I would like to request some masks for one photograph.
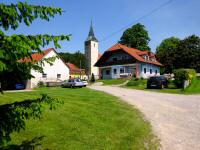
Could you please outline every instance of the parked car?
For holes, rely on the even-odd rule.
[[[88,84],[89,83],[85,80],[82,80],[82,81],[84,85],[85,88]]]
[[[168,86],[168,80],[163,76],[153,76],[155,77],[150,77],[147,81],[147,88],[160,88],[161,89],[169,87]]]
[[[70,79],[66,82],[62,83],[62,87],[68,87],[72,88],[77,87],[84,87],[84,83],[80,80],[82,79],[76,78],[74,79]]]
[[[20,83],[21,84],[15,84],[15,88],[16,90],[20,90],[25,89],[25,85]]]

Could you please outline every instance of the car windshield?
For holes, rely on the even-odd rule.
[[[160,80],[162,78],[160,77],[150,77],[150,80]]]
[[[76,77],[75,82],[81,82],[81,81],[78,77],[77,79]]]

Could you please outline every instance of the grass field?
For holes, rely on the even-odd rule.
[[[10,142],[0,148],[1,149],[6,149],[15,150],[21,149],[25,150],[33,149],[34,145],[36,150],[88,150],[92,149],[93,150],[107,149],[112,150],[130,150],[128,149],[139,150],[151,149],[153,150],[158,149],[159,142],[152,132],[149,122],[145,121],[138,110],[110,95],[85,88],[80,89],[48,88],[42,88],[32,92],[6,93],[4,95],[0,95],[0,106],[17,101],[21,101],[38,97],[40,93],[47,93],[49,96],[58,98],[64,101],[64,104],[57,109],[52,111],[45,109],[41,119],[31,119],[26,121],[26,129],[19,132],[12,133]]]
[[[121,79],[115,79],[101,80],[97,80],[97,82],[102,82],[104,86],[105,85],[117,85],[122,84],[128,79],[124,78],[119,78]]]
[[[136,80],[138,81],[132,80],[130,80],[125,87],[131,88],[134,89],[144,90],[156,92],[166,93],[183,94],[200,94],[200,79],[198,78],[199,79],[194,79],[192,82],[192,83],[188,88],[184,89],[184,90],[180,88],[176,88],[175,84],[171,81],[168,86],[168,88],[160,89],[147,89],[146,86],[147,80],[142,79]]]

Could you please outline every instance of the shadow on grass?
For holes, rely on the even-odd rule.
[[[36,148],[36,147],[41,145],[41,143],[40,143],[43,139],[45,136],[39,136],[41,137],[36,137],[29,141],[27,140],[22,142],[22,144],[18,145],[11,145],[0,147],[1,150],[32,150]]]
[[[5,144],[6,142],[11,141],[11,136],[10,138],[11,133],[16,132],[20,132],[20,130],[25,130],[26,120],[33,118],[33,119],[40,118],[44,109],[45,108],[46,108],[44,104],[46,104],[48,105],[50,110],[55,109],[56,109],[59,104],[63,104],[63,101],[57,100],[59,99],[52,98],[46,95],[47,94],[42,94],[40,98],[29,100],[25,100],[21,102],[17,102],[9,104],[0,105],[0,146]]]

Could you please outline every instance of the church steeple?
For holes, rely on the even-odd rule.
[[[97,38],[95,37],[93,27],[92,22],[91,20],[91,24],[89,33],[86,41],[93,41],[98,42]]]

